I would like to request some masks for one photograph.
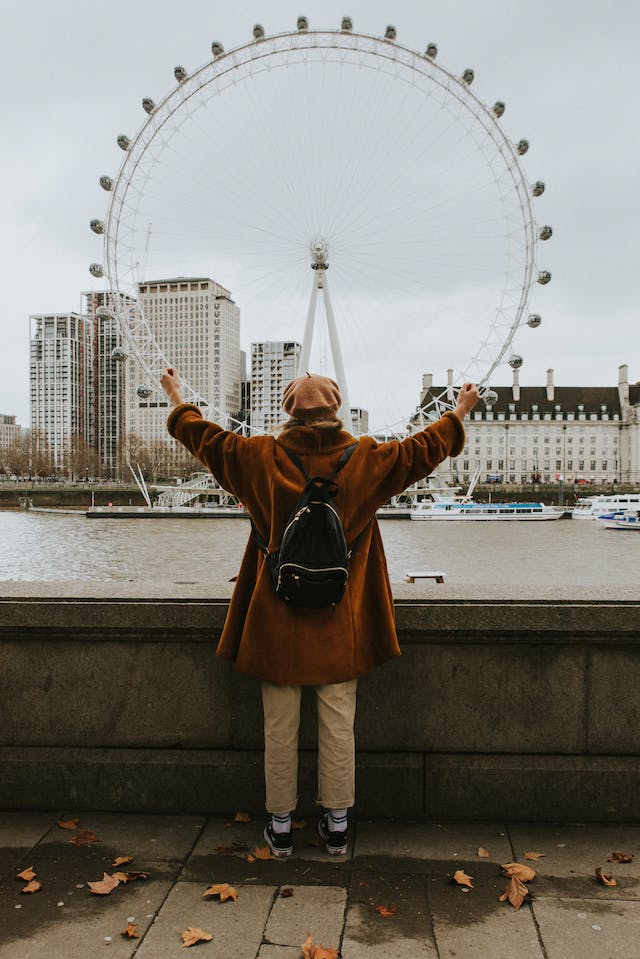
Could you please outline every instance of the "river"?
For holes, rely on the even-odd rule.
[[[71,580],[203,584],[226,581],[236,574],[250,527],[245,519],[168,520],[87,519],[83,514],[75,515],[4,511],[0,513],[0,581],[50,581]],[[441,522],[437,523],[385,520],[380,523],[392,582],[401,582],[408,570],[437,569],[445,571],[449,584],[572,586],[640,586],[640,533],[605,530],[597,521],[505,522]]]

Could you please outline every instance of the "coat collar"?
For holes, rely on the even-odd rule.
[[[300,453],[325,452],[339,451],[358,441],[351,434],[344,430],[327,430],[304,426],[295,426],[278,435],[277,442],[284,447]]]

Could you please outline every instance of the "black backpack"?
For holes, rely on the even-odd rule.
[[[355,443],[344,451],[330,477],[309,477],[297,455],[283,447],[289,457],[305,476],[306,484],[303,494],[288,519],[279,549],[270,553],[266,542],[252,522],[256,542],[266,558],[275,592],[286,604],[297,607],[318,608],[333,606],[340,601],[345,591],[351,551],[347,546],[340,516],[332,502],[338,491],[338,487],[334,480],[339,471],[345,466],[356,448]]]

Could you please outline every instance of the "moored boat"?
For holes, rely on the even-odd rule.
[[[559,519],[566,514],[564,510],[545,505],[539,502],[481,503],[466,501],[445,500],[433,502],[422,502],[411,510],[411,520],[448,521],[470,521],[474,520],[489,521],[539,521]]]
[[[640,509],[640,493],[624,493],[581,498],[571,513],[573,519],[596,519],[604,515]]]
[[[640,510],[628,510],[602,516],[597,519],[608,529],[612,529],[633,530],[640,531]]]

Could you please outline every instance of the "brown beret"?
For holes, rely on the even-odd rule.
[[[342,401],[338,385],[333,379],[316,374],[307,373],[291,381],[284,390],[282,405],[284,412],[291,416],[298,418],[309,418],[327,413],[336,413],[341,405]]]

